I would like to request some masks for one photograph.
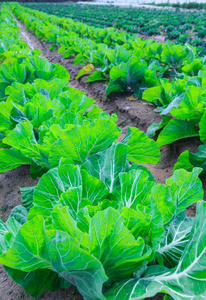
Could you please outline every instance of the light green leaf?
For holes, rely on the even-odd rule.
[[[6,223],[0,220],[0,255],[8,250],[11,245],[12,245],[15,238],[21,226],[21,225],[16,219],[12,217],[13,218],[9,218]]]
[[[197,204],[197,213],[193,227],[190,236],[190,238],[184,250],[176,268],[171,270],[157,265],[149,267],[143,277],[138,280],[131,278],[118,284],[106,295],[106,299],[111,300],[118,300],[137,299],[141,300],[146,298],[155,296],[158,293],[168,293],[174,300],[197,299],[204,299],[206,296],[206,247],[204,241],[206,237],[205,217],[206,211],[206,203],[202,201]]]
[[[35,214],[36,209],[41,209],[43,215],[48,216],[50,215],[53,209],[56,205],[60,204],[60,198],[62,194],[66,192],[70,189],[80,187],[82,184],[81,178],[80,171],[79,167],[74,165],[67,165],[56,168],[52,169],[41,177],[35,189],[33,197],[33,203],[34,207],[30,211],[28,218],[32,218]]]
[[[182,152],[178,159],[176,165],[175,163],[173,171],[174,170],[180,169],[182,168],[188,171],[193,171],[191,170],[195,167],[197,167],[201,168],[203,173],[206,173],[206,145],[200,145],[196,153],[193,153],[187,150],[187,151]]]
[[[88,173],[95,177],[99,179],[106,185],[110,192],[111,193],[118,185],[119,187],[119,173],[122,172],[126,171],[128,169],[127,150],[127,146],[122,144],[113,144],[112,146],[103,152],[99,153],[100,154],[90,156],[89,158],[84,165]]]
[[[200,141],[201,139],[202,143],[206,144],[206,113],[205,111],[200,121],[199,126],[200,130],[199,131]]]
[[[33,199],[33,203],[34,207],[30,209],[29,216],[30,219],[34,217],[36,212],[44,216],[49,216],[55,206],[61,204],[68,207],[70,213],[75,220],[78,212],[82,207],[85,198],[88,199],[89,203],[96,205],[108,195],[108,191],[106,187],[103,182],[96,178],[90,175],[84,170],[80,171],[80,167],[73,165],[64,165],[53,169],[48,172],[41,177],[34,191]]]
[[[106,187],[103,182],[96,178],[88,174],[89,173],[85,170],[81,170],[82,182],[82,197],[90,200],[93,204],[94,205],[98,204],[99,201],[105,198],[109,193],[108,189]]]
[[[87,80],[87,82],[103,81],[102,80],[104,81],[108,79],[104,76],[103,72],[99,71],[95,71],[90,75],[89,76]]]
[[[186,151],[182,152],[178,158],[178,159],[175,165],[174,166],[173,171],[180,169],[184,169],[190,172],[193,170],[194,166],[194,164],[193,166],[191,162],[190,164],[190,158],[189,160],[190,153],[187,149]],[[205,159],[206,157],[206,152],[205,154]]]
[[[87,110],[95,101],[88,97],[82,92],[76,89],[69,87],[67,87],[67,91],[61,94],[59,97],[60,102],[64,105],[68,112],[69,112],[77,114],[84,114]]]
[[[203,70],[203,64],[201,60],[199,59],[194,59],[192,63],[190,64],[188,64],[182,67],[182,69],[183,73],[189,76],[197,76],[199,71],[202,70]]]
[[[84,163],[87,158],[91,155],[102,151],[108,148],[118,137],[120,132],[118,128],[114,123],[109,120],[103,119],[97,119],[93,124],[85,125],[84,126],[78,125],[69,125],[66,130],[62,135],[61,139],[54,143],[52,151],[59,154],[59,156],[71,159],[77,163]]]
[[[152,187],[157,183],[154,181],[149,181],[148,178],[149,177],[147,173],[141,170],[131,170],[130,172],[126,173],[121,173],[119,174],[121,189],[121,202],[120,207],[127,207],[131,208],[136,209],[137,205],[140,204],[146,206],[150,204],[150,200]]]
[[[146,100],[147,102],[151,102],[155,104],[156,106],[160,106],[159,103],[160,103],[163,105],[167,105],[169,104],[169,100],[168,97],[167,92],[172,89],[172,84],[170,83],[165,83],[165,84],[149,88],[150,89],[147,89],[143,92],[142,99]]]
[[[156,142],[150,139],[149,138],[145,133],[134,127],[130,127],[129,129],[132,133],[131,137],[129,138],[128,145],[128,157],[130,162],[141,163],[148,163],[157,164],[160,158],[160,149]]]
[[[44,152],[39,149],[42,148],[38,145],[33,131],[33,127],[29,121],[24,121],[24,122],[17,124],[17,125],[8,135],[3,141],[4,143],[9,145],[21,151],[23,155],[27,156],[29,158],[33,159],[36,163],[48,168],[48,160]]]
[[[17,123],[23,122],[24,121],[28,121],[28,118],[27,117],[20,108],[18,108],[13,102],[13,109],[11,111],[10,118]]]
[[[116,210],[112,208],[108,208],[102,212],[98,212],[91,220],[90,229],[90,252],[101,261],[104,267],[107,276],[113,280],[120,280],[132,275],[134,271],[138,266],[140,262],[144,259],[142,256],[144,248],[144,240],[138,237],[137,242],[134,237],[130,232],[124,225],[124,220]]]
[[[126,207],[122,208],[121,213],[121,215],[124,219],[124,225],[128,228],[135,238],[137,238],[140,236],[145,236],[149,233],[148,232],[150,226],[150,222],[151,216],[144,212],[140,210],[141,206],[137,206],[136,209],[132,209],[128,207]]]
[[[169,144],[174,142],[180,139],[199,136],[198,135],[197,128],[196,129],[195,123],[193,120],[189,121],[172,119],[169,123],[170,124],[166,125],[159,135],[157,140],[157,144],[161,147],[161,146]]]
[[[127,71],[124,64],[123,66],[119,65],[121,66],[114,66],[111,68],[110,75],[111,80],[115,81],[119,78],[121,78],[121,79],[126,77],[127,75]]]
[[[77,227],[77,223],[72,217],[69,212],[69,210],[67,206],[61,207],[60,205],[55,207],[51,214],[52,222],[57,230],[60,230],[65,232],[70,236],[80,242],[83,248],[87,250],[88,250],[89,246],[89,235],[83,232]]]
[[[156,204],[157,208],[160,212],[163,217],[163,224],[164,224],[170,221],[172,218],[175,212],[176,203],[173,200],[171,194],[170,189],[165,185],[158,184],[152,188],[151,194],[152,198],[152,201]]]
[[[178,108],[173,108],[172,112],[171,110],[171,115],[172,115],[179,119],[191,119],[195,120],[201,118],[206,108],[206,106],[205,102],[206,98],[204,94],[203,95],[203,90],[199,87],[193,86],[189,86],[184,98],[180,104]]]
[[[0,173],[8,171],[16,168],[22,165],[30,164],[31,162],[30,158],[27,157],[22,154],[19,150],[13,149],[1,149],[0,152]]]
[[[194,203],[195,203],[203,199],[203,194],[202,183],[198,176],[201,172],[201,168],[194,168],[192,172],[187,172],[187,171],[183,169],[177,170],[175,171],[173,176],[166,180],[166,184],[170,187],[171,191],[171,193],[174,204],[176,204],[176,214],[183,211],[188,207]]]
[[[42,216],[38,216],[23,225],[16,236],[14,243],[9,250],[0,256],[0,262],[6,266],[26,272],[30,272],[39,269],[48,269],[53,271],[63,278],[76,285],[78,289],[85,299],[92,300],[104,299],[102,292],[102,285],[107,279],[107,278],[101,263],[92,255],[80,248],[80,243],[75,239],[69,236],[66,232],[55,230],[46,230]],[[64,245],[69,245],[66,247],[62,246]],[[82,260],[78,260],[80,256]]]

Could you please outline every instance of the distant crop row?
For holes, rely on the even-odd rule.
[[[26,7],[36,9],[62,17],[72,18],[75,21],[86,23],[91,26],[106,28],[107,27],[112,27],[132,33],[138,33],[146,36],[157,35],[161,35],[165,36],[165,40],[176,40],[176,42],[182,44],[189,43],[197,48],[197,51],[203,55],[206,54],[205,50],[206,44],[205,38],[206,38],[206,11],[194,12],[188,11],[182,12],[178,11],[149,9],[145,9],[123,8],[108,6],[81,5],[77,4],[64,4],[58,5],[58,3],[52,4],[44,4],[38,5],[38,3],[33,3],[31,4],[25,4]]]
[[[180,2],[176,3],[166,3],[156,4],[159,6],[168,7],[172,6],[171,7],[177,8],[190,9],[206,9],[206,4],[204,3],[200,3],[193,1],[189,2],[181,3]]]

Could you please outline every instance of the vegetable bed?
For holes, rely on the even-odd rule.
[[[84,299],[145,299],[160,293],[166,294],[165,299],[200,299],[206,297],[206,251],[205,226],[206,204],[203,200],[202,182],[199,178],[202,168],[195,167],[188,170],[176,168],[172,177],[168,178],[165,184],[157,184],[152,174],[143,164],[148,163],[157,164],[160,158],[160,142],[151,139],[136,127],[129,127],[125,136],[117,142],[122,130],[116,125],[117,116],[106,113],[82,92],[68,86],[70,75],[64,67],[44,60],[36,48],[32,52],[19,36],[19,31],[8,7],[3,3],[1,11],[1,36],[4,42],[1,49],[0,84],[1,100],[0,129],[1,135],[0,172],[7,172],[23,165],[30,165],[30,176],[34,179],[38,178],[38,182],[21,189],[22,204],[13,208],[7,222],[0,221],[0,262],[10,277],[21,286],[33,297],[39,297],[44,290],[56,291],[75,286]],[[140,58],[134,61],[129,50],[117,47],[117,49],[108,48],[108,56],[117,51],[122,59],[128,50],[128,61],[122,64],[110,58],[110,67],[113,75],[121,73],[121,77],[112,78],[106,90],[114,88],[114,82],[128,86],[136,93],[142,93],[143,84],[150,82],[146,75],[153,76],[158,69],[150,70],[147,63]],[[197,202],[197,212],[195,217],[188,217],[185,212],[188,207]],[[32,26],[39,38],[43,37],[34,15],[33,24],[30,19],[26,26]],[[160,110],[168,110],[169,103],[165,99],[161,102],[162,92],[156,103]],[[154,82],[160,90],[165,85],[173,85],[157,75]],[[11,8],[18,17],[22,14],[27,23],[27,14],[20,10],[19,5],[11,4]],[[196,62],[192,53],[185,46],[183,56],[192,63]],[[52,35],[49,26],[46,39],[50,36],[56,46],[57,39],[56,32]],[[204,102],[200,99],[198,108],[204,110]],[[145,94],[151,95],[147,86],[143,88]],[[189,92],[182,87],[183,98]],[[177,66],[173,64],[173,72],[178,70],[180,61]],[[166,68],[171,68],[168,56]],[[165,68],[159,65],[158,74]]]
[[[206,14],[204,10],[198,11],[185,11],[175,10],[177,11],[155,9],[155,5],[153,9],[143,8],[123,8],[116,6],[99,5],[97,6],[86,4],[88,5],[83,5],[67,3],[24,3],[23,6],[40,10],[61,17],[70,18],[77,22],[82,22],[92,26],[104,28],[108,27],[112,27],[132,33],[137,33],[147,37],[148,36],[164,36],[166,40],[171,40],[181,44],[189,43],[196,47],[203,57],[206,53],[205,51],[206,23]]]

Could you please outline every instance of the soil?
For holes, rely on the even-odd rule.
[[[73,58],[63,60],[61,55],[54,49],[51,51],[48,50],[51,44],[45,44],[38,40],[31,31],[26,32],[25,25],[18,23],[21,28],[21,35],[24,41],[32,48],[37,48],[41,50],[41,57],[55,63],[60,63],[69,71],[71,78],[69,85],[86,93],[87,96],[95,100],[98,106],[108,113],[116,113],[118,117],[117,125],[122,129],[122,133],[120,139],[124,136],[129,126],[137,127],[141,130],[145,132],[150,125],[155,122],[157,123],[161,121],[161,117],[156,111],[156,107],[142,100],[133,101],[126,99],[133,94],[123,93],[115,94],[105,99],[105,89],[104,82],[87,83],[85,76],[76,81],[75,78],[82,66],[73,66]],[[36,185],[38,180],[32,180],[29,174],[29,166],[21,166],[19,168],[0,174],[0,218],[5,221],[8,218],[11,211],[14,206],[21,204],[21,195],[19,187]],[[183,151],[188,150],[196,153],[197,147],[197,143],[195,139],[188,139],[161,148],[161,158],[158,164],[155,166],[151,164],[144,164],[151,171],[158,183],[165,183],[165,180],[171,176],[173,167],[176,162],[178,157]],[[30,296],[19,286],[8,277],[3,267],[4,266],[0,266],[0,300],[19,300],[21,299],[28,300],[35,299]],[[83,299],[74,287],[54,293],[45,291],[39,299],[50,300],[81,300]],[[195,204],[187,210],[187,214],[191,216],[195,216]],[[163,295],[158,295],[149,299],[158,300],[163,299]],[[202,178],[204,190],[206,189],[206,176]]]
[[[159,43],[164,43],[165,41],[165,36],[163,35],[155,35],[147,36],[142,34],[136,33],[137,36],[142,38],[144,40],[152,39],[157,41]]]

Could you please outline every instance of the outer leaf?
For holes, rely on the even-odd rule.
[[[175,208],[176,204],[175,201],[173,201],[170,190],[167,186],[159,184],[152,188],[152,200],[156,205],[158,209],[163,217],[163,222],[164,224],[170,221],[172,218],[175,212]]]
[[[113,144],[112,146],[103,152],[97,155],[90,156],[90,158],[85,162],[84,166],[88,172],[88,173],[104,182],[104,183],[107,187],[109,189],[110,193],[118,186],[119,186],[119,173],[122,172],[126,171],[128,169],[127,150],[127,146],[122,144]]]
[[[27,157],[22,154],[19,150],[13,149],[1,149],[0,152],[0,173],[8,171],[16,168],[22,165],[30,164],[31,162],[30,158]]]
[[[166,229],[164,235],[164,239],[159,246],[159,248],[157,251],[159,255],[158,256],[158,261],[160,256],[163,258],[164,265],[170,268],[172,268],[176,266],[179,262],[179,260],[184,250],[187,245],[193,224],[194,224],[194,218],[190,218],[186,216],[185,212],[183,212],[177,215],[176,215],[172,222],[170,224]]]
[[[36,163],[41,164],[45,167],[49,168],[48,167],[48,162],[45,154],[41,152],[38,146],[34,135],[33,128],[33,127],[29,121],[25,121],[21,123],[20,123],[16,126],[14,130],[12,130],[9,134],[3,141],[7,144],[19,150],[26,156],[33,159]]]
[[[176,214],[183,211],[188,207],[194,203],[195,203],[203,199],[203,193],[201,180],[198,177],[202,169],[198,168],[194,168],[192,172],[191,173],[186,171],[182,169],[178,170],[175,171],[173,176],[170,178],[166,180],[166,184],[170,187],[173,200],[177,207],[176,210]]]
[[[9,218],[6,223],[2,223],[4,222],[0,220],[0,254],[6,252],[13,243],[14,240],[21,226],[21,225],[16,219],[12,217],[13,218]]]
[[[60,199],[61,195],[71,188],[80,187],[81,185],[81,179],[79,167],[72,165],[64,166],[50,170],[50,171],[42,176],[38,184],[35,189],[33,199],[33,203],[35,207],[34,211],[34,207],[30,210],[29,219],[35,215],[35,210],[39,208],[44,216],[49,216],[52,211],[54,206],[60,204]]]
[[[127,207],[131,208],[136,209],[137,205],[140,204],[146,206],[150,204],[151,191],[152,187],[157,183],[154,181],[149,181],[148,178],[149,177],[147,173],[141,170],[132,170],[128,173],[120,173],[119,175],[121,187],[121,202],[120,207]]]
[[[200,130],[199,131],[200,141],[201,139],[202,143],[206,144],[206,112],[205,112],[200,121],[199,126]]]
[[[173,117],[167,116],[165,117],[163,117],[161,122],[159,123],[154,123],[149,126],[146,133],[150,138],[154,137],[157,131],[165,127],[165,125],[167,125],[172,118]]]
[[[20,188],[21,193],[22,197],[22,203],[24,207],[28,210],[33,206],[33,196],[35,188],[35,186],[31,186],[33,187],[26,187]]]
[[[80,248],[79,242],[71,237],[65,232],[54,230],[45,230],[42,216],[37,216],[32,220],[24,224],[19,231],[11,248],[0,257],[0,262],[6,266],[27,272],[33,271],[39,269],[49,269],[55,272],[68,281],[76,285],[78,289],[85,299],[92,300],[104,299],[102,292],[102,285],[107,279],[103,268],[100,262],[96,258]],[[82,260],[78,260],[80,256]]]
[[[202,201],[197,204],[197,213],[193,227],[191,232],[190,239],[182,255],[176,268],[171,270],[163,268],[159,266],[153,266],[149,268],[144,277],[138,280],[134,279],[130,279],[121,283],[115,287],[107,295],[107,300],[118,300],[137,299],[141,300],[149,297],[153,297],[155,294],[160,292],[167,293],[175,300],[196,299],[204,299],[206,295],[206,246],[203,242],[206,238],[205,213],[206,215],[206,203]]]
[[[177,90],[175,97],[174,95],[172,99],[171,98],[171,102],[167,105],[162,106],[164,107],[159,107],[159,111],[161,115],[166,115],[171,112],[173,108],[178,108],[185,96],[185,92],[180,93],[179,94]]]
[[[81,77],[87,73],[93,71],[94,70],[94,66],[91,64],[89,64],[85,66],[80,70],[75,79],[77,79]]]
[[[102,80],[104,81],[108,79],[104,76],[103,72],[99,71],[95,71],[90,75],[89,76],[87,80],[87,82],[103,81]]]
[[[183,67],[182,68],[183,73],[189,76],[197,76],[199,71],[202,70],[203,70],[203,65],[201,60],[196,59],[195,58],[191,64],[188,64]]]
[[[173,170],[177,170],[178,169],[183,168],[188,171],[192,171],[193,168],[196,167],[202,168],[203,173],[206,173],[206,145],[201,145],[198,147],[198,151],[195,153],[189,152],[188,150],[182,153],[181,154],[178,159],[176,164],[175,165]]]
[[[134,127],[130,127],[132,134],[128,142],[128,155],[129,161],[137,163],[148,163],[157,164],[160,158],[160,149],[156,142],[148,138],[148,137],[145,133]]]
[[[61,139],[55,143],[54,142],[53,152],[59,153],[60,157],[68,158],[78,163],[83,163],[91,154],[97,153],[106,149],[118,138],[120,132],[118,128],[114,123],[109,120],[103,119],[97,119],[94,124],[81,126],[76,125],[72,125],[68,126],[68,130],[64,132]]]
[[[184,98],[184,99],[180,104],[178,108],[174,108],[171,112],[171,116],[172,115],[179,119],[200,119],[206,107],[204,103],[205,101],[205,95],[203,98],[203,93],[201,87],[189,86]]]
[[[168,125],[166,125],[159,135],[157,140],[157,144],[160,146],[166,145],[174,142],[180,139],[199,136],[196,128],[195,123],[193,120],[189,121],[179,120],[174,119],[170,121]]]
[[[112,208],[108,208],[102,212],[97,213],[91,220],[90,229],[90,249],[91,253],[101,261],[103,265],[106,272],[107,276],[113,280],[120,280],[129,276],[131,276],[141,260],[144,247],[144,240],[140,238],[136,240],[130,232],[124,225],[124,220],[117,211]]]
[[[122,78],[119,78],[113,81],[109,81],[109,85],[108,85],[105,93],[105,97],[106,97],[112,92],[121,92],[126,90],[126,84],[120,79]]]
[[[116,81],[118,79],[122,79],[127,77],[127,73],[126,66],[124,63],[122,67],[121,65],[119,66],[113,66],[110,72],[110,78],[114,81]]]
[[[166,105],[170,104],[169,103],[168,95],[172,88],[172,84],[170,83],[164,83],[166,84],[156,86],[151,88],[147,89],[143,92],[142,99],[146,100],[148,102],[153,102],[156,106],[160,106],[160,103],[162,106]]]
[[[54,272],[50,270],[46,270],[40,269],[34,271],[28,272],[21,271],[17,270],[7,267],[5,267],[5,269],[7,273],[12,279],[15,282],[19,285],[23,287],[25,291],[33,297],[35,298],[40,297],[44,290],[49,290],[53,292],[54,292],[58,291],[62,286],[63,288],[63,279],[60,278],[57,273]]]
[[[19,205],[17,206],[12,210],[10,215],[9,218],[13,218],[19,223],[22,225],[25,223],[26,223],[27,219],[28,212],[27,211],[23,206]]]

